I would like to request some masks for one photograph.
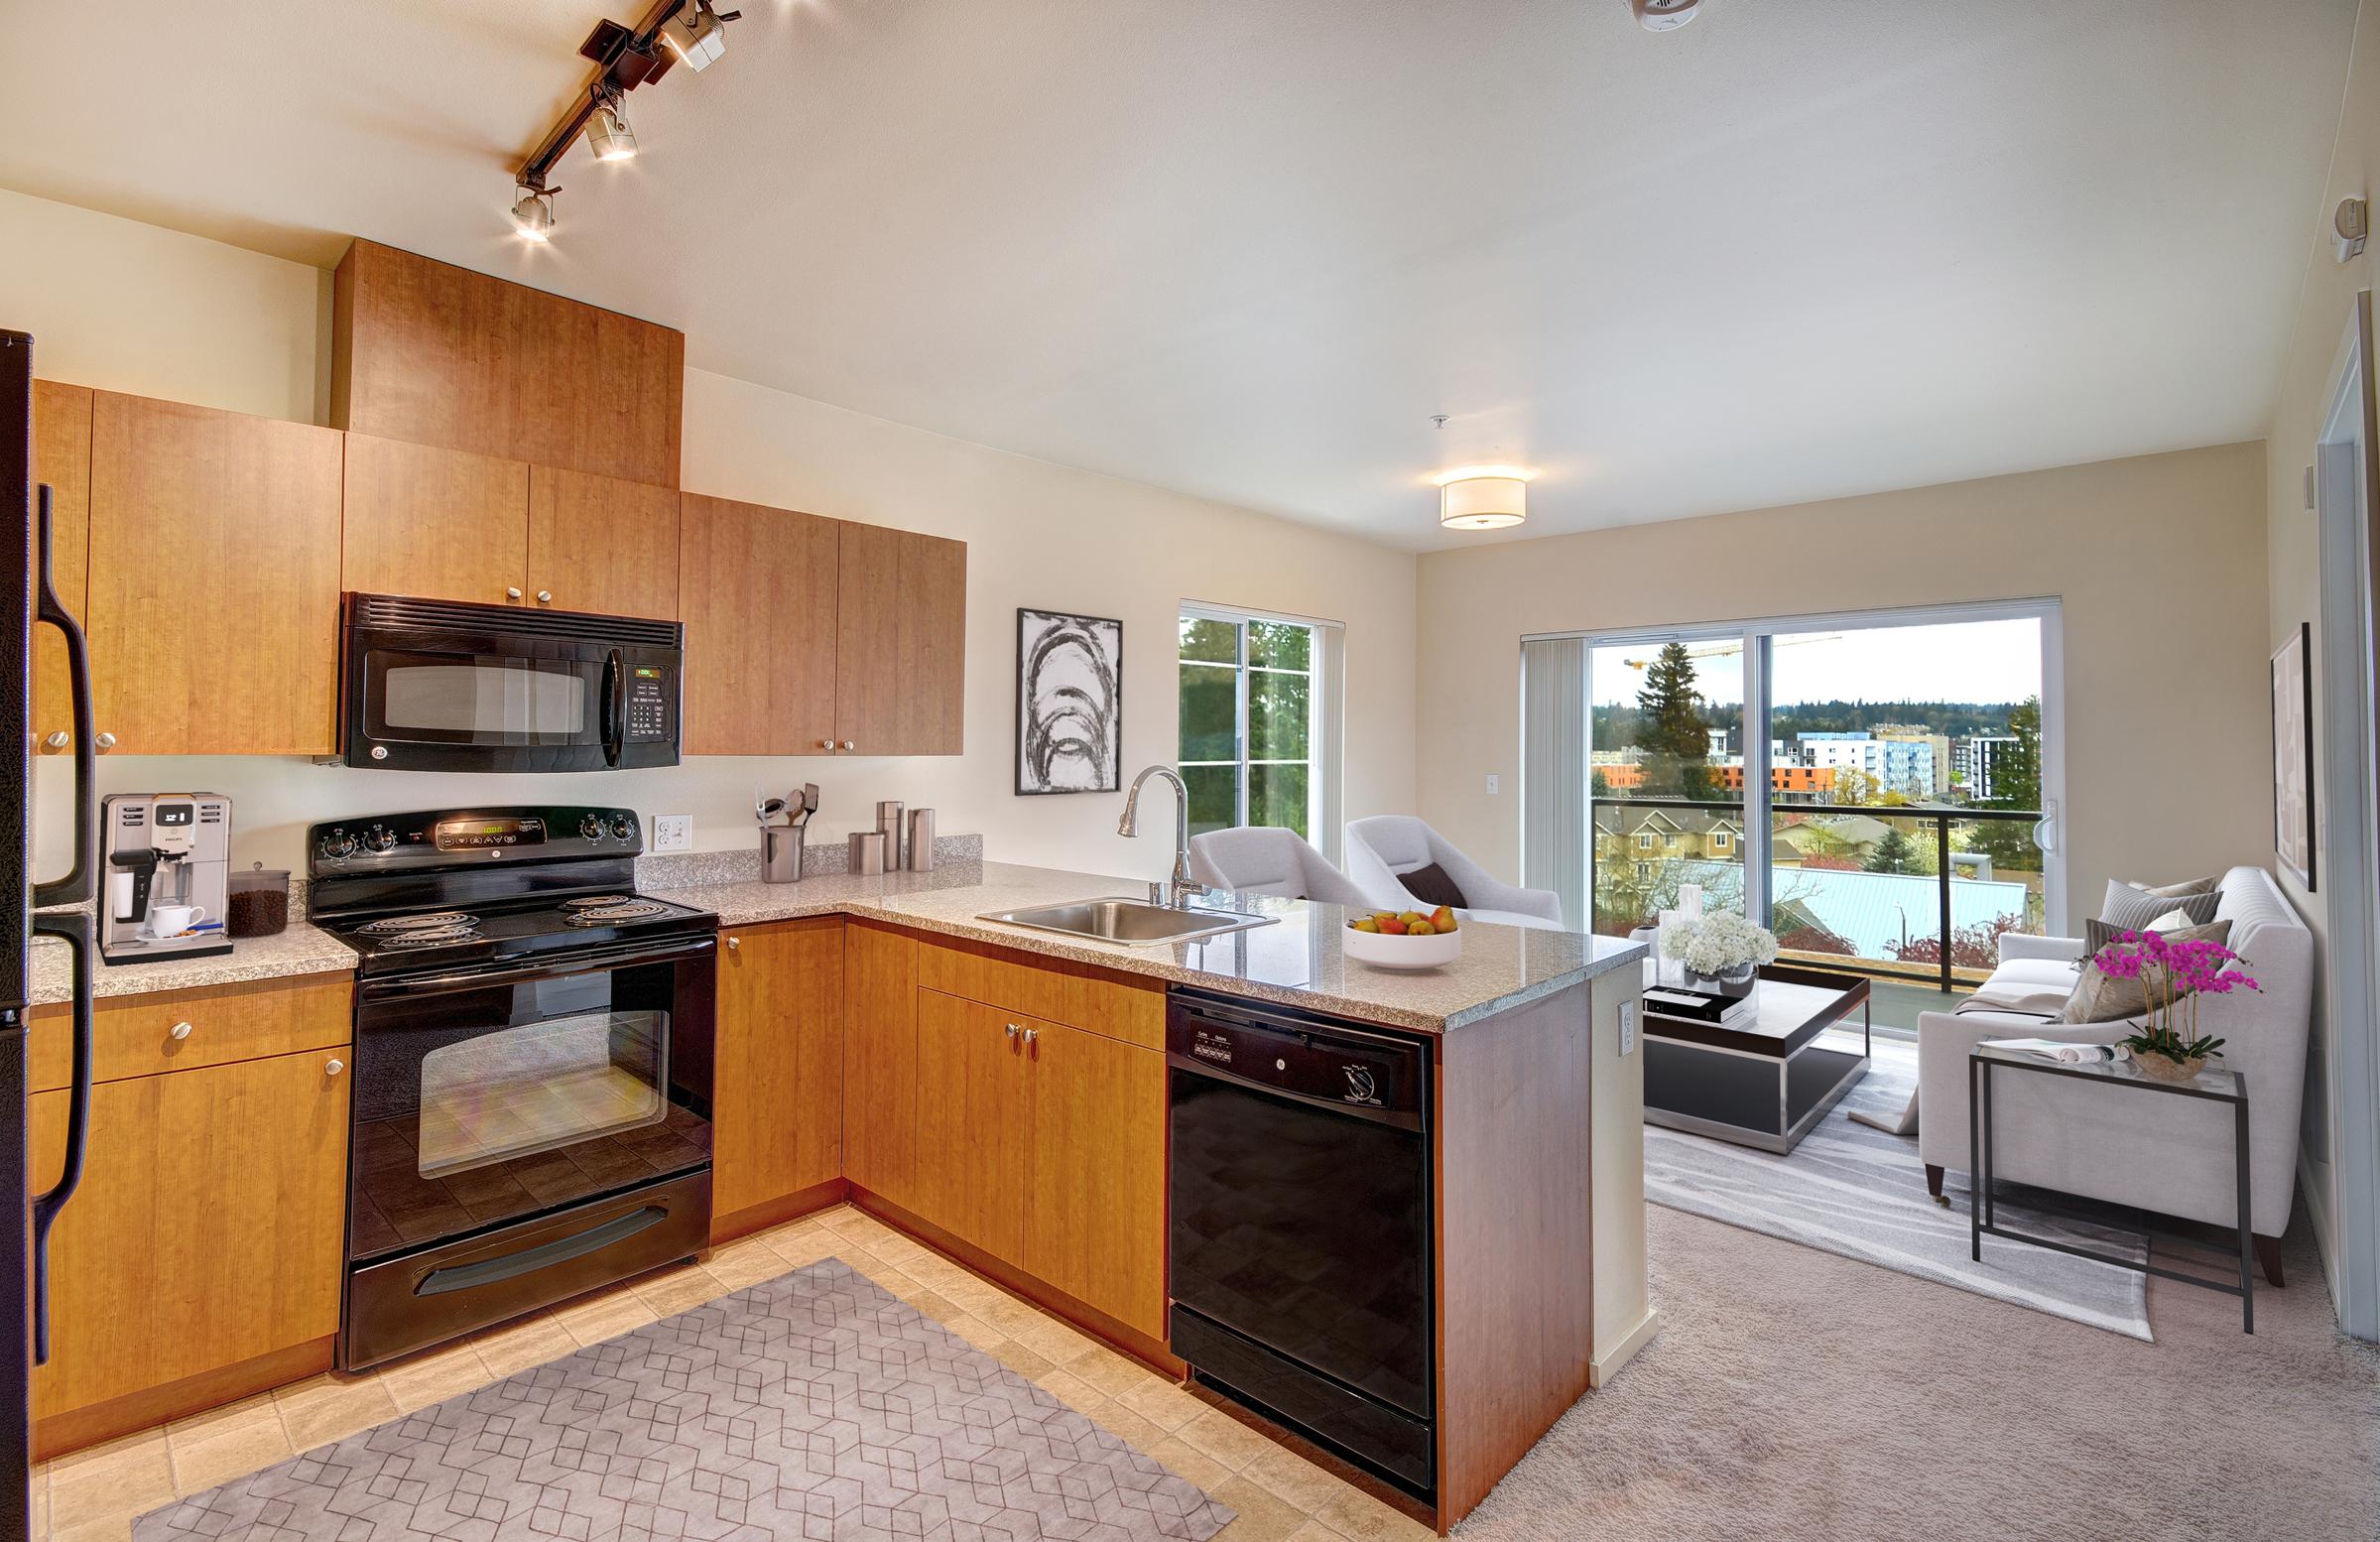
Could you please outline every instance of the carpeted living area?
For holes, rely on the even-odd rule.
[[[1611,1385],[1577,1404],[1456,1534],[1470,1542],[1526,1542],[1580,1537],[1838,1542],[1846,1538],[1918,1536],[1929,1542],[2093,1542],[2116,1537],[2171,1542],[2371,1542],[2380,1532],[2380,1351],[2340,1336],[2304,1220],[2288,1236],[2289,1289],[2258,1292],[2257,1334],[2244,1336],[2231,1298],[2165,1281],[2148,1285],[2160,1342],[2145,1343],[1701,1218],[1652,1206],[1647,1236],[1664,1331]]]

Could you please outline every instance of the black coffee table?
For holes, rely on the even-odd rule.
[[[1872,1042],[1869,981],[1865,977],[1773,964],[1760,969],[1756,1015],[1743,1022],[1723,1027],[1645,1011],[1645,1121],[1781,1154],[1790,1153],[1824,1114],[1867,1073]],[[1818,1037],[1856,1012],[1861,1016],[1862,1052],[1855,1054],[1817,1044]]]

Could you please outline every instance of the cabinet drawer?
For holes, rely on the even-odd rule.
[[[351,1037],[352,979],[339,973],[98,1000],[93,1011],[93,1080],[106,1083],[182,1069],[233,1063],[347,1044]],[[40,1092],[67,1087],[71,1071],[71,1037],[67,1006],[50,1004],[32,1013],[30,1092]],[[189,1031],[177,1037],[176,1028],[187,1023]]]
[[[1159,982],[1132,979],[1071,961],[1014,954],[985,946],[950,942],[922,942],[918,950],[917,982],[920,986],[1153,1049],[1162,1049],[1165,1042],[1165,990]]]

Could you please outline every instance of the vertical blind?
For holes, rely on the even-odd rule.
[[[1592,929],[1589,903],[1587,645],[1582,637],[1531,639],[1523,642],[1523,883],[1553,890],[1561,897],[1566,924],[1580,931]]]

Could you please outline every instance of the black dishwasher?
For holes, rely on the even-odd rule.
[[[1178,988],[1169,1003],[1171,1349],[1191,1366],[1198,1380],[1302,1431],[1425,1498],[1435,1491],[1435,1415],[1429,1058],[1428,1046],[1327,1018]]]

